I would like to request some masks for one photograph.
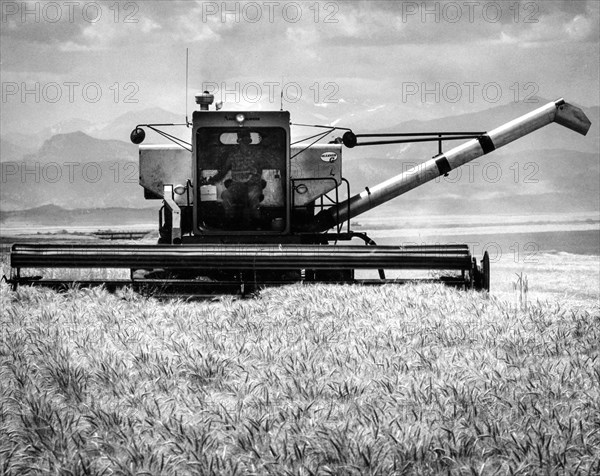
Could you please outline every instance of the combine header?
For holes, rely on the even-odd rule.
[[[325,131],[309,138],[313,143],[290,143],[290,115],[284,111],[227,111],[209,110],[214,97],[206,92],[195,98],[200,108],[186,124],[139,124],[131,134],[132,143],[141,144],[145,137],[145,128],[158,132],[172,141],[173,145],[140,145],[139,158],[140,183],[146,198],[162,201],[159,216],[159,241],[157,245],[60,244],[14,245],[11,253],[12,285],[33,283],[49,285],[58,282],[38,277],[21,276],[22,268],[125,268],[131,270],[130,280],[102,281],[107,285],[161,286],[191,294],[218,292],[247,292],[259,286],[295,282],[336,282],[385,283],[399,279],[386,279],[386,270],[434,270],[435,280],[466,288],[489,290],[490,269],[487,253],[478,264],[466,245],[428,246],[378,246],[364,233],[353,232],[350,228],[351,219],[408,191],[553,122],[585,135],[591,123],[580,109],[558,99],[489,132],[439,132],[416,134],[380,134],[356,135],[349,129],[321,126]],[[435,141],[439,143],[439,154],[406,172],[352,196],[349,183],[342,176],[342,146],[353,147],[372,144]],[[160,129],[176,125],[191,127],[192,139],[190,144]],[[378,270],[378,279],[356,279],[355,271]],[[344,130],[343,137],[328,143],[316,143],[336,130]],[[442,141],[468,140],[446,152],[441,151]],[[384,141],[360,142],[363,137],[386,137]]]

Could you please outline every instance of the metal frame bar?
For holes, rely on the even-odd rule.
[[[372,137],[410,137],[406,139],[379,141],[371,141],[358,143],[354,146],[380,145],[389,144],[411,143],[426,142],[438,142],[438,152],[442,154],[442,145],[443,141],[472,139],[480,136],[486,132],[429,132],[427,133],[382,133],[360,134],[355,135],[356,138]]]
[[[174,200],[173,193],[173,185],[163,185],[163,192],[164,206],[168,207],[171,211],[172,218],[171,233],[171,243],[176,244],[180,244],[182,235],[181,230],[181,209]]]
[[[171,134],[156,128],[161,127],[184,126],[189,127],[189,123],[160,123],[158,124],[137,124],[136,128],[146,127],[150,129],[186,150],[192,153],[192,144]]]
[[[11,267],[17,268],[142,268],[259,270],[284,269],[305,269],[449,269],[458,270],[469,269],[471,265],[471,256],[467,246],[385,246],[341,245],[334,246],[322,245],[194,245],[187,246],[126,244],[120,245],[92,245],[88,244],[68,245],[14,245],[11,252]]]

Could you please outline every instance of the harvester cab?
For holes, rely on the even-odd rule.
[[[192,152],[194,195],[197,199],[194,207],[193,218],[193,235],[214,234],[278,234],[289,232],[290,225],[289,172],[289,112],[263,112],[259,113],[237,112],[212,112],[196,111],[193,116],[193,132]]]
[[[425,279],[468,288],[489,290],[490,280],[489,258],[486,253],[478,263],[466,245],[379,246],[365,233],[351,231],[351,219],[513,141],[553,122],[585,135],[592,125],[581,109],[558,99],[490,131],[365,134],[355,134],[349,129],[331,126],[311,125],[323,131],[296,143],[290,141],[290,113],[285,111],[230,111],[210,110],[214,98],[207,91],[195,97],[200,107],[185,124],[145,124],[136,126],[131,135],[132,142],[139,145],[139,172],[145,198],[161,200],[158,244],[78,245],[13,245],[11,259],[13,286],[24,283],[51,284],[48,280],[20,276],[21,267],[83,267],[128,268],[133,271],[127,285],[146,284],[153,279],[135,279],[133,269],[167,269],[171,278],[161,280],[163,285],[176,284],[197,293],[200,288],[231,285],[242,293],[257,286],[295,281],[326,281],[374,284],[405,281],[400,277],[386,278],[386,270],[416,270],[430,274]],[[369,145],[426,141],[438,142],[438,154],[405,172],[353,195],[342,173],[342,145],[350,148]],[[145,129],[149,129],[172,141],[174,145],[141,145],[145,137]],[[191,129],[191,141],[187,142],[165,131],[160,127],[177,125]],[[447,151],[443,151],[443,141],[467,141]],[[378,272],[378,279],[354,275],[357,270]],[[320,143],[336,130],[342,132],[343,137]]]
[[[314,144],[309,147],[298,144],[290,145],[290,114],[286,111],[238,111],[228,112],[209,110],[213,96],[205,92],[196,98],[202,109],[192,114],[192,139],[189,150],[175,145],[140,145],[140,183],[147,199],[161,199],[164,203],[161,213],[159,244],[170,244],[210,242],[234,243],[279,242],[285,236],[285,242],[311,242],[315,237],[308,237],[307,232],[313,227],[315,206],[324,208],[320,201],[330,192],[342,185],[342,143]],[[138,126],[132,135],[132,141],[137,142]]]

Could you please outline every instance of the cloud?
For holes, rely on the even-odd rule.
[[[66,42],[60,43],[58,47],[60,51],[67,53],[78,52],[83,52],[92,51],[92,47],[79,43],[70,40]]]
[[[423,117],[453,107],[457,112],[490,105],[465,101],[455,104],[421,102],[419,94],[413,102],[400,102],[403,84],[411,82],[426,89],[451,82],[498,82],[503,89],[502,103],[513,99],[515,83],[519,84],[521,100],[528,91],[523,86],[534,82],[541,96],[552,97],[562,95],[585,104],[596,101],[598,84],[598,25],[600,1],[531,2],[478,2],[471,21],[464,2],[405,1],[401,2],[298,2],[302,15],[296,20],[293,9],[283,12],[290,1],[279,2],[270,13],[265,2],[253,2],[263,8],[258,22],[248,2],[150,1],[99,2],[103,9],[102,18],[92,23],[81,17],[81,1],[72,23],[67,16],[58,22],[21,22],[20,15],[10,15],[1,26],[2,81],[60,81],[99,82],[104,87],[131,82],[138,84],[140,104],[152,101],[177,108],[184,104],[186,47],[190,52],[190,92],[200,89],[203,82],[211,81],[231,87],[236,83],[298,82],[304,90],[303,100],[288,107],[319,113],[330,119],[365,117],[365,111],[384,105],[388,106],[367,113],[386,121],[398,116]],[[265,103],[240,102],[226,107],[279,108],[278,97]],[[486,20],[482,9],[484,4],[501,4],[503,16],[492,22],[493,7],[489,7]],[[330,82],[336,86],[335,98],[345,98],[334,105],[324,100],[331,91],[324,86]],[[461,18],[453,22],[453,11],[449,4],[462,5]],[[28,103],[17,112],[23,117],[35,116]],[[67,114],[58,103],[52,116]],[[91,117],[104,106],[98,104]],[[131,107],[120,103],[111,107]],[[515,22],[515,7],[519,14]]]
[[[564,26],[564,30],[570,38],[579,41],[587,41],[598,37],[598,22],[590,18],[583,15],[577,15],[569,22]]]
[[[533,2],[525,0],[521,2],[447,2],[435,1],[367,2],[342,4],[338,16],[339,22],[321,31],[321,45],[331,45],[351,47],[380,47],[388,45],[417,44],[460,44],[465,42],[493,44],[503,42],[528,47],[542,43],[560,41],[581,42],[598,41],[599,3],[594,0],[575,2]]]
[[[585,9],[578,8],[574,11],[570,9],[559,8],[563,4],[558,4],[552,9],[540,10],[531,23],[524,25],[515,22],[505,25],[497,42],[517,45],[518,47],[529,48],[544,47],[542,46],[549,43],[564,44],[569,43],[573,44],[582,43],[597,43],[599,36],[599,25],[598,4],[588,4]],[[582,6],[586,2],[571,2],[578,3]],[[555,2],[548,2],[549,7]]]
[[[42,44],[61,44],[63,51],[84,51],[117,46],[125,35],[130,43],[149,42],[154,44],[162,42],[214,42],[226,38],[233,43],[261,45],[283,34],[288,42],[303,46],[381,47],[387,45],[414,44],[454,44],[469,41],[525,43],[529,46],[549,41],[594,41],[598,38],[599,6],[596,0],[582,1],[534,2],[524,0],[520,2],[447,2],[435,1],[308,3],[286,2],[214,2],[198,1],[93,3],[100,6],[99,12],[80,3],[68,8],[65,2],[9,2],[16,5],[17,11],[3,9],[2,36]],[[100,27],[104,35],[93,37],[94,27]],[[60,18],[57,22],[55,8],[48,5],[58,5]],[[29,12],[24,18],[22,9]]]

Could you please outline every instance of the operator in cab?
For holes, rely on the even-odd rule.
[[[225,181],[226,190],[221,195],[226,221],[236,229],[241,225],[244,229],[249,229],[258,225],[261,219],[260,208],[260,203],[263,197],[262,193],[264,186],[264,182],[262,178],[262,167],[260,163],[259,149],[253,150],[251,133],[246,128],[237,133],[237,145],[236,150],[229,154],[222,169],[210,179],[209,183],[213,184],[223,179],[230,170],[232,179]]]

